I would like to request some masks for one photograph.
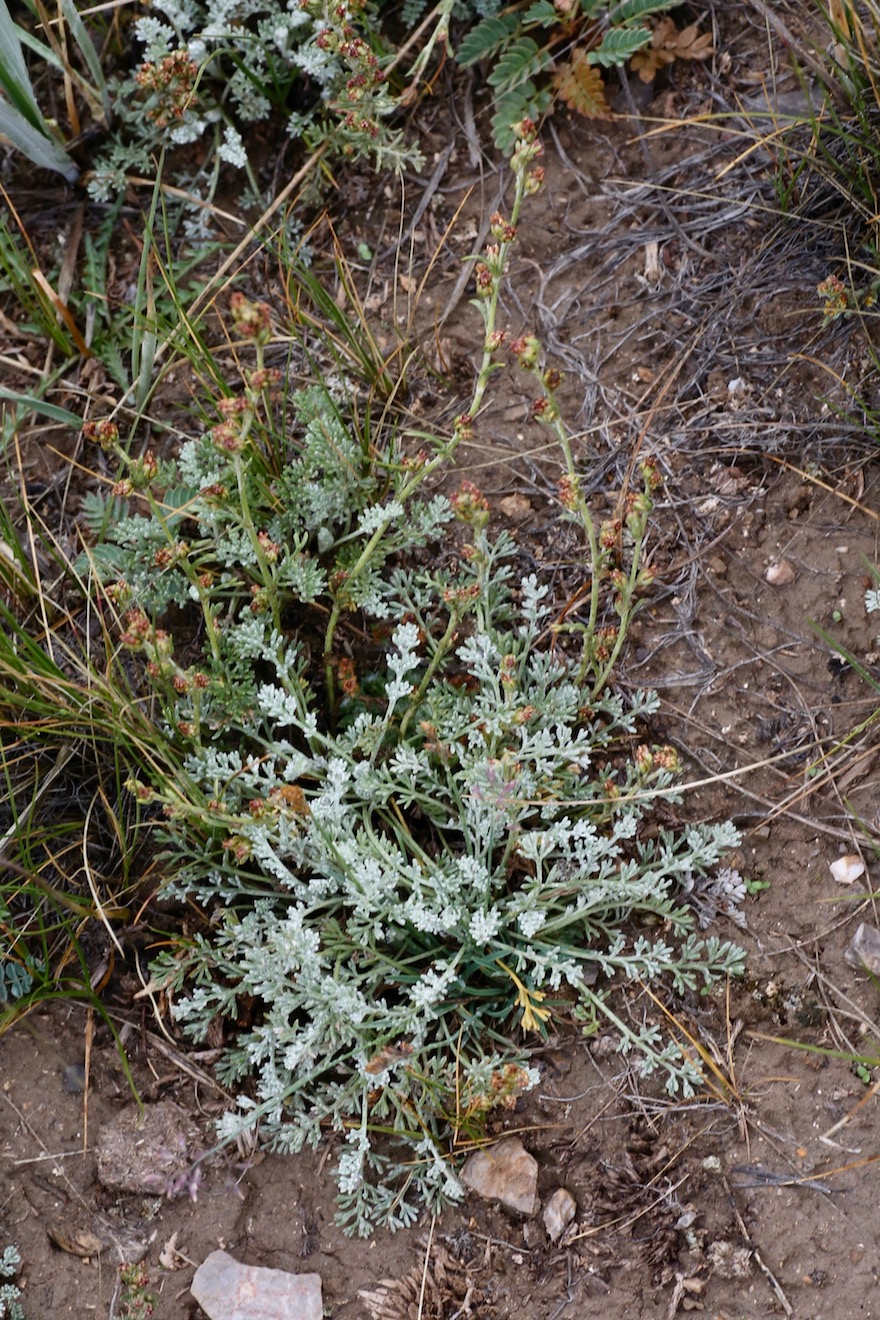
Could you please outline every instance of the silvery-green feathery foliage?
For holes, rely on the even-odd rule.
[[[24,1320],[24,1312],[19,1300],[21,1291],[16,1284],[9,1282],[0,1283],[0,1320]],[[0,1252],[0,1279],[9,1280],[15,1277],[18,1272],[21,1262],[20,1254],[15,1246],[9,1245]]]
[[[244,172],[257,202],[259,192],[247,149],[251,126],[280,114],[291,137],[303,138],[311,151],[323,144],[351,159],[367,159],[380,169],[420,165],[418,148],[388,122],[399,106],[381,68],[384,57],[394,53],[382,46],[375,6],[351,0],[153,0],[148,13],[135,20],[135,34],[143,57],[133,76],[112,84],[116,139],[97,164],[88,189],[100,201],[126,189],[126,173],[152,174],[151,160],[160,147],[173,148],[199,142],[210,146],[206,166],[195,176],[175,176],[194,196],[211,195],[223,163]]]
[[[244,1094],[220,1127],[228,1139],[256,1126],[275,1149],[293,1152],[333,1131],[346,1134],[337,1169],[341,1222],[357,1232],[410,1223],[422,1205],[436,1210],[462,1194],[450,1156],[451,1132],[475,1133],[488,1113],[535,1084],[528,1048],[565,1018],[612,1033],[643,1073],[659,1072],[671,1093],[690,1095],[701,1081],[695,1063],[653,1025],[632,1026],[620,989],[638,981],[685,994],[741,969],[742,952],[730,943],[695,934],[695,912],[681,896],[738,841],[731,824],[646,830],[654,800],[674,798],[675,755],[640,741],[657,698],[595,690],[583,661],[592,642],[557,636],[549,584],[517,567],[517,546],[507,534],[489,535],[487,504],[472,486],[451,499],[413,494],[413,473],[427,457],[406,458],[397,439],[368,442],[321,385],[294,394],[283,436],[259,420],[268,388],[266,371],[252,373],[242,401],[224,400],[219,425],[183,446],[175,462],[133,459],[113,495],[132,504],[90,556],[124,616],[122,643],[144,659],[180,773],[133,782],[138,797],[161,808],[171,895],[187,896],[211,915],[210,928],[160,958],[153,975],[173,998],[175,1017],[196,1041],[220,1018],[231,1032],[219,1076]],[[321,662],[321,633],[335,609],[341,622]]]

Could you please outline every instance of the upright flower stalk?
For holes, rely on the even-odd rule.
[[[575,467],[570,439],[562,419],[557,393],[563,378],[557,368],[541,368],[541,343],[535,336],[525,336],[511,342],[510,349],[522,369],[536,381],[541,393],[532,406],[533,417],[550,428],[559,443],[564,469],[558,485],[558,497],[571,518],[581,526],[588,543],[590,559],[589,603],[586,623],[566,624],[567,631],[577,632],[583,638],[583,656],[578,678],[582,683],[591,675],[594,696],[604,689],[613,672],[625,642],[631,617],[638,604],[638,591],[654,581],[654,570],[642,564],[644,540],[653,503],[651,496],[661,483],[656,463],[649,459],[638,465],[642,490],[622,492],[615,517],[597,526]],[[603,596],[609,586],[613,592],[613,609],[620,622],[614,626],[599,627]]]
[[[438,446],[433,457],[413,468],[396,493],[394,503],[405,506],[407,501],[430,476],[453,458],[460,443],[471,437],[473,422],[482,405],[490,378],[502,365],[496,357],[506,341],[506,335],[496,329],[499,299],[524,199],[538,193],[543,185],[544,170],[533,163],[542,153],[535,124],[527,118],[516,127],[520,138],[510,163],[514,176],[514,195],[509,221],[497,213],[493,216],[489,243],[481,257],[475,259],[475,296],[471,302],[479,311],[484,327],[483,350],[472,396],[467,409],[455,419],[452,435],[446,444]],[[374,529],[353,566],[347,570],[343,590],[335,598],[325,633],[324,662],[327,691],[332,704],[335,699],[335,677],[332,656],[336,630],[351,587],[371,564],[395,515],[391,514]]]

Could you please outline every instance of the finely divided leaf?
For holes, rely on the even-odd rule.
[[[491,55],[496,54],[505,44],[518,27],[518,14],[508,14],[503,16],[494,16],[485,19],[465,35],[458,48],[455,61],[462,67],[468,67]]]
[[[558,25],[562,17],[551,0],[535,0],[522,17],[523,26],[529,26],[539,24],[543,26]]]
[[[575,50],[570,61],[558,68],[553,81],[558,96],[571,108],[588,118],[610,118],[610,108],[606,100],[604,86],[599,69],[589,62],[589,55],[581,50]]]
[[[600,45],[586,56],[591,64],[597,64],[607,67],[619,67],[651,41],[651,31],[643,26],[634,28],[616,28],[606,32]]]
[[[659,23],[654,31],[650,45],[646,46],[633,57],[631,67],[643,82],[650,83],[654,78],[658,70],[672,63],[677,59],[695,60],[709,58],[714,52],[711,33],[700,33],[697,24],[692,24],[679,31],[671,18],[666,18]]]
[[[520,86],[542,71],[549,61],[549,54],[541,49],[531,37],[521,37],[510,45],[501,55],[488,77],[487,82],[500,93]]]
[[[529,81],[501,94],[495,99],[495,110],[491,120],[494,140],[497,146],[503,153],[508,154],[514,149],[518,138],[513,126],[526,117],[537,122],[550,106],[550,94],[545,90],[538,91],[533,82]]]
[[[649,15],[660,12],[665,12],[680,5],[683,0],[621,0],[618,4],[614,5],[609,12],[608,17],[610,25],[618,25],[637,20],[641,20]]]

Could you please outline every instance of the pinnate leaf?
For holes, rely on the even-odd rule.
[[[531,37],[521,37],[510,45],[501,55],[488,77],[487,82],[499,92],[515,88],[523,84],[541,71],[550,60],[546,52],[541,50]]]
[[[618,25],[641,20],[650,14],[669,10],[681,4],[683,0],[620,0],[620,2],[612,7],[608,14],[608,22],[613,25]]]
[[[518,26],[518,14],[507,14],[500,16],[492,16],[484,19],[466,34],[458,47],[456,62],[463,67],[468,67],[491,55],[497,54],[504,46]]]
[[[513,127],[526,117],[538,122],[550,106],[550,95],[546,89],[538,90],[533,82],[528,81],[498,95],[495,101],[495,109],[491,120],[494,140],[499,150],[507,155],[514,150],[518,136]]]
[[[587,55],[591,64],[599,64],[605,67],[617,67],[622,65],[651,41],[651,31],[645,27],[611,29],[606,32],[599,46]]]
[[[524,25],[540,24],[546,26],[560,24],[562,16],[551,0],[536,0],[523,15],[522,21]]]
[[[589,62],[588,53],[581,50],[575,50],[570,60],[558,68],[554,76],[554,86],[558,95],[568,106],[587,118],[598,119],[610,118],[610,108],[606,100],[604,87],[599,69]]]

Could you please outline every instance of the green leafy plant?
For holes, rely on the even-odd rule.
[[[585,533],[590,581],[579,617],[558,621],[546,583],[517,571],[515,543],[505,534],[489,535],[489,505],[470,482],[449,498],[425,489],[474,427],[507,338],[495,322],[523,198],[542,186],[533,124],[525,122],[511,161],[516,185],[510,217],[493,216],[491,242],[473,270],[484,347],[471,402],[448,437],[406,436],[387,407],[376,425],[336,387],[312,383],[292,394],[265,356],[273,335],[271,309],[236,293],[230,305],[243,382],[217,399],[218,422],[170,459],[130,455],[111,419],[89,423],[85,438],[117,455],[123,469],[111,498],[132,503],[127,516],[92,511],[106,532],[79,565],[102,582],[103,610],[118,613],[120,646],[140,660],[170,755],[131,776],[130,789],[145,810],[161,812],[170,893],[203,905],[212,925],[159,958],[152,971],[188,1036],[199,1039],[215,1021],[234,1031],[219,1071],[226,1084],[243,1086],[238,1109],[220,1122],[224,1140],[257,1128],[276,1149],[294,1151],[334,1130],[345,1136],[337,1168],[341,1224],[364,1235],[380,1222],[395,1228],[462,1195],[452,1161],[458,1136],[478,1137],[487,1115],[535,1083],[527,1045],[557,1018],[578,1017],[587,1032],[610,1029],[644,1074],[659,1071],[670,1091],[691,1094],[703,1081],[697,1065],[656,1027],[628,1020],[625,986],[661,982],[684,994],[742,968],[741,950],[714,937],[699,938],[683,892],[713,868],[738,835],[728,824],[642,834],[651,800],[674,797],[675,754],[639,741],[639,724],[656,706],[652,695],[616,696],[607,684],[640,593],[651,582],[643,547],[658,473],[643,462],[639,489],[621,497],[619,516],[596,527],[556,402],[560,373],[540,365],[540,344],[529,336],[509,344],[514,362],[540,386],[534,413],[560,438],[562,513]]]
[[[156,1294],[149,1291],[150,1281],[148,1271],[142,1262],[137,1264],[124,1264],[119,1267],[119,1276],[120,1288],[118,1309],[114,1310],[115,1320],[146,1320],[153,1315],[157,1299]]]
[[[28,536],[18,535],[17,521],[6,504],[0,504],[0,943],[3,951],[0,996],[0,1034],[38,1004],[57,998],[80,1001],[97,1011],[115,1037],[115,1030],[98,997],[100,988],[122,950],[117,932],[132,919],[131,904],[138,885],[145,883],[150,861],[142,813],[122,787],[134,768],[172,750],[155,725],[147,706],[133,694],[123,667],[117,664],[111,639],[96,620],[89,622],[87,592],[33,507],[23,498]],[[92,631],[92,646],[83,646],[83,631]],[[44,574],[55,582],[55,592],[46,589]]]
[[[9,1282],[0,1283],[0,1320],[24,1320],[24,1311],[19,1301],[21,1291],[16,1284]],[[0,1279],[5,1280],[13,1279],[18,1272],[21,1262],[20,1254],[15,1246],[9,1245],[0,1252]]]
[[[777,162],[777,189],[782,213],[819,222],[828,250],[837,238],[837,262],[829,252],[829,276],[819,287],[826,323],[850,312],[870,313],[875,304],[880,273],[876,199],[880,172],[878,129],[880,122],[880,64],[876,53],[880,28],[880,6],[873,0],[857,6],[842,0],[831,0],[817,9],[824,31],[811,50],[800,48],[793,55],[798,66],[808,68],[811,78],[803,83],[804,109],[797,113],[772,112],[755,121],[755,129]],[[770,120],[771,132],[761,133],[761,124]]]
[[[526,116],[537,121],[550,109],[555,95],[577,112],[589,118],[607,118],[611,114],[600,70],[623,66],[640,52],[651,51],[654,33],[645,20],[675,8],[682,0],[623,0],[609,4],[599,0],[534,0],[488,14],[461,39],[456,54],[457,63],[466,68],[486,60],[491,66],[486,80],[493,91],[492,129],[497,146],[508,153],[516,142],[514,126]],[[712,51],[706,42],[675,42],[666,33],[666,52],[642,59],[642,76],[649,80],[656,68],[676,57],[701,59]]]
[[[119,124],[114,144],[98,163],[89,191],[102,200],[125,188],[128,173],[150,174],[150,154],[159,146],[171,148],[201,140],[209,147],[203,167],[185,182],[192,198],[211,200],[224,164],[245,172],[253,202],[261,199],[261,189],[251,163],[247,137],[249,126],[281,113],[291,136],[304,141],[311,151],[350,160],[369,159],[381,169],[419,163],[418,152],[390,122],[400,102],[384,70],[394,53],[381,38],[372,7],[357,0],[314,0],[302,5],[287,5],[277,0],[160,0],[134,26],[144,57],[134,73],[114,84],[114,104]]]

